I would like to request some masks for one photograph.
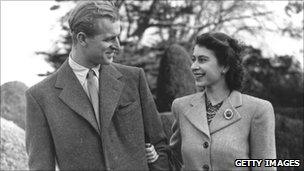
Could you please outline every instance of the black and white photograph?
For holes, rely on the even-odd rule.
[[[299,171],[304,169],[303,137],[304,55],[303,45],[304,19],[304,2],[300,0],[40,0],[0,0],[1,10],[1,62],[0,171],[26,170],[87,171],[95,170],[106,171],[140,171],[144,170],[157,171],[226,171],[230,170],[265,171]]]

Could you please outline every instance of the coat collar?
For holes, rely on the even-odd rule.
[[[190,108],[185,114],[188,119],[197,129],[201,131],[205,134],[210,138],[210,134],[212,134],[217,131],[226,127],[241,119],[241,115],[237,112],[236,108],[240,107],[242,104],[242,98],[241,93],[237,91],[233,91],[230,95],[224,102],[213,119],[212,120],[210,124],[210,126],[208,126],[206,113],[205,96],[204,97],[205,91],[202,92],[194,94],[189,104]],[[232,118],[230,119],[226,119],[225,116],[225,112],[229,110],[229,108],[232,112]]]
[[[234,123],[241,119],[241,116],[236,109],[242,105],[242,96],[240,92],[236,91],[232,91],[229,97],[225,100],[220,108],[216,113],[215,117],[212,120],[210,124],[210,133],[212,134]],[[228,113],[231,113],[231,118],[227,117]]]
[[[122,78],[122,74],[112,65],[116,64],[112,64],[110,65],[102,65],[100,69],[99,86],[100,98],[99,100],[100,106],[101,124],[102,128],[108,128],[109,125],[113,116],[115,110],[118,104],[118,102],[124,86],[124,83],[119,80]]]
[[[95,117],[93,108],[88,97],[79,82],[76,76],[73,72],[71,68],[66,60],[58,70],[58,74],[56,82],[55,87],[62,89],[59,98],[68,106],[78,114],[89,122],[92,127],[100,134],[100,131]],[[99,87],[100,97],[99,101],[100,105],[101,125],[102,128],[106,128],[109,124],[113,115],[124,85],[125,84],[118,80],[123,76],[120,72],[111,65],[101,65],[99,73]]]
[[[197,129],[201,131],[205,134],[210,138],[210,134],[207,121],[206,114],[206,108],[204,104],[205,100],[204,99],[204,92],[199,92],[201,93],[196,93],[190,101],[190,109],[187,111],[186,111],[185,115],[188,119]]]

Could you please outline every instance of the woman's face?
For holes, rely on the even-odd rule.
[[[205,47],[196,45],[193,52],[192,59],[193,62],[191,66],[191,69],[194,75],[195,79],[196,86],[201,87],[210,87],[217,84],[226,82],[224,80],[224,76],[223,72],[225,72],[225,67],[219,65],[216,57],[213,51],[208,49]]]

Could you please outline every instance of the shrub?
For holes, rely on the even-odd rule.
[[[24,130],[19,127],[12,122],[5,119],[1,117],[0,119],[1,121],[1,146],[0,150],[1,154],[1,161],[0,165],[1,170],[28,170],[27,161],[28,163],[28,158],[25,151],[25,134]]]
[[[174,44],[166,50],[164,55],[161,60],[159,70],[158,78],[157,83],[156,98],[156,102],[159,112],[165,112],[171,110],[171,105],[174,99],[180,97],[191,94],[196,92],[196,88],[193,75],[190,69],[191,61],[189,56],[182,46]]]
[[[1,86],[1,117],[14,122],[16,124],[23,129],[25,129],[25,105],[26,107],[25,92],[27,88],[28,87],[24,84],[20,82],[15,81],[13,82],[9,82],[2,85]]]
[[[296,108],[292,107],[275,107],[274,109],[275,113],[280,115],[289,117],[295,119],[299,119],[303,120],[304,111],[304,107],[300,107]]]
[[[289,118],[289,117],[278,114],[276,114],[276,142],[277,158],[280,159],[302,159],[304,158],[303,153],[303,124],[302,120]],[[283,167],[279,167],[278,170],[286,171],[291,170],[289,171],[296,170],[301,170],[304,168]]]

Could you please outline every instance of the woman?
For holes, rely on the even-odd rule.
[[[222,33],[207,33],[198,36],[196,40],[192,58],[193,62],[191,69],[195,77],[196,85],[199,89],[204,89],[204,91],[198,93],[175,99],[172,105],[172,111],[176,119],[173,125],[173,134],[170,140],[170,145],[172,152],[178,163],[182,163],[183,170],[276,170],[276,168],[268,168],[264,169],[259,167],[247,167],[237,168],[235,165],[235,159],[276,159],[275,140],[275,121],[273,108],[270,102],[254,97],[240,93],[243,74],[240,57],[241,47],[236,40]]]

